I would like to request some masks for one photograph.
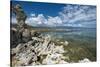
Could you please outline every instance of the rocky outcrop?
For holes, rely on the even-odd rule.
[[[19,43],[15,49],[14,47],[11,51],[13,52],[11,52],[12,58],[12,65],[15,66],[32,65],[36,65],[47,64],[53,64],[62,63],[66,63],[68,62],[64,61],[65,57],[63,55],[64,51],[65,53],[63,46],[59,46],[55,45],[56,44],[52,42],[50,36],[48,35],[46,36],[42,36],[41,38],[37,37],[32,37],[32,40],[31,40],[26,43],[20,44]]]
[[[10,34],[11,36],[10,40],[11,42],[11,48],[15,48],[18,44],[18,38],[17,29],[15,28],[11,28]]]
[[[79,63],[83,63],[92,62],[87,58],[82,59],[84,60],[79,60]]]

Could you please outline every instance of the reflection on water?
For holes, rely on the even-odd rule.
[[[68,41],[70,46],[71,45],[72,45],[71,47],[72,48],[72,46],[74,47],[77,47],[72,49],[74,49],[77,50],[76,48],[79,47],[84,47],[84,49],[85,47],[84,52],[88,52],[83,54],[87,54],[84,56],[87,57],[91,60],[94,61],[96,61],[96,29],[79,29],[81,30],[73,29],[75,30],[70,29],[73,31],[59,31],[53,32],[55,31],[51,32],[53,31],[46,32],[42,32],[43,34],[47,34],[51,35],[53,41],[54,39],[54,41],[58,40],[63,41],[61,42]],[[66,49],[70,49],[71,48],[64,48]],[[76,58],[75,56],[74,60]],[[79,52],[81,51],[77,51]],[[81,53],[77,53],[79,54]]]
[[[48,34],[52,36],[53,38],[64,39],[62,40],[67,40],[71,38],[77,40],[84,40],[82,41],[89,39],[91,40],[96,39],[96,29],[86,29],[82,30],[77,30],[79,31],[75,30],[68,32],[70,31],[62,31],[56,32],[52,31],[54,32],[51,31],[47,32],[43,32],[44,34]]]

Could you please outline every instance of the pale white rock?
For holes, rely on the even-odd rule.
[[[30,35],[31,35],[29,30],[28,29],[24,29],[23,34],[22,32],[22,36],[26,37],[30,37]]]
[[[63,61],[65,60],[60,60],[59,64],[65,64],[69,62]]]
[[[83,60],[79,60],[79,63],[91,62],[88,58],[84,58]]]
[[[33,40],[41,41],[45,40],[40,38],[35,37],[32,37]]]
[[[57,53],[55,52],[60,53],[64,53],[65,52],[63,46],[57,46],[53,49],[53,53]]]
[[[69,42],[68,44],[68,41],[65,41],[64,44],[66,46],[68,46]]]
[[[62,44],[65,42],[60,42]]]
[[[64,63],[68,63],[62,59],[63,57],[63,55],[61,54],[55,53],[53,54],[48,54],[46,58],[43,60],[43,64],[55,64]]]
[[[56,44],[51,41],[51,37],[48,35],[43,37],[42,38],[36,37],[32,37],[33,40],[28,42],[24,44],[19,44],[16,48],[12,49],[12,52],[17,54],[14,56],[17,60],[20,60],[15,64],[20,65],[28,65],[30,62],[31,60],[31,65],[41,65],[41,64],[38,60],[37,62],[38,57],[41,57],[40,59],[43,59],[42,64],[54,64],[63,63],[67,63],[67,62],[63,60],[67,58],[64,56],[63,57],[63,53],[65,53],[65,51],[63,47],[63,45],[59,46],[55,45]],[[45,58],[44,58],[41,56],[45,55],[47,57]],[[31,44],[35,43],[34,44],[34,45]]]
[[[14,28],[10,28],[12,29],[10,30],[17,31],[17,29],[13,27]]]

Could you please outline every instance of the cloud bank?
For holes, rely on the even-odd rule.
[[[27,18],[26,23],[33,26],[39,26],[37,25],[44,26],[67,26],[82,27],[95,27],[96,25],[96,7],[95,6],[91,6],[87,5],[89,6],[85,5],[73,5],[69,4],[71,5],[67,5],[61,9],[63,10],[59,12],[58,11],[58,15],[54,17],[46,15],[45,16],[42,14],[38,14],[36,17],[36,14],[30,14],[30,17]],[[15,20],[14,17],[13,19],[12,17],[14,23]]]

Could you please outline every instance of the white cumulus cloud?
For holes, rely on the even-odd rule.
[[[48,16],[47,18],[42,14],[38,14],[38,16],[34,15],[36,14],[31,14],[31,18],[30,16],[27,20],[27,22],[29,25],[33,25],[34,27],[34,25],[43,24],[50,26],[55,26],[63,23],[61,18],[59,16],[51,17],[53,16]]]
[[[71,5],[65,5],[67,6],[63,7],[62,11],[58,12],[58,15],[53,17],[51,16],[40,14],[37,15],[32,13],[28,18],[27,17],[26,23],[33,26],[43,25],[44,26],[76,26],[74,27],[80,26],[78,27],[86,26],[84,27],[89,26],[93,26],[94,25],[95,27],[96,23],[96,7],[81,5],[73,5],[69,4]],[[16,19],[14,18],[13,17],[11,21],[14,23],[16,23]]]

